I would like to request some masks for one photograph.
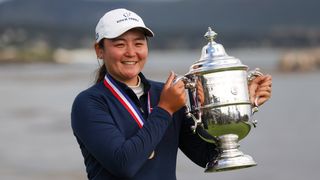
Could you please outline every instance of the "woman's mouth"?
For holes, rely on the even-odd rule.
[[[129,65],[134,65],[138,62],[136,61],[123,61],[122,64]]]

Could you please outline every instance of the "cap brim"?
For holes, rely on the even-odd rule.
[[[145,32],[145,35],[150,37],[154,37],[154,34],[150,29],[146,27],[142,27],[142,28]]]

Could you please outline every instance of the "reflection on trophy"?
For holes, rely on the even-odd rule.
[[[189,72],[184,76],[179,78],[183,79],[184,83],[189,95],[187,115],[191,117],[195,122],[192,128],[203,140],[217,145],[221,153],[218,158],[208,163],[205,172],[213,172],[237,169],[255,166],[256,164],[251,156],[243,154],[238,148],[239,146],[238,141],[246,137],[251,129],[251,125],[255,126],[256,122],[251,119],[252,114],[258,110],[257,107],[251,105],[249,100],[248,83],[257,76],[262,75],[258,69],[248,73],[248,67],[242,64],[240,60],[227,55],[222,45],[215,42],[214,39],[217,34],[209,27],[205,37],[209,41],[207,45],[203,47],[200,59],[191,66]]]

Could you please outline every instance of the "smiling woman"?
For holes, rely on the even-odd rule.
[[[176,180],[176,163],[178,147],[191,159],[203,168],[209,160],[217,156],[216,146],[203,141],[189,129],[192,120],[186,117],[184,108],[186,97],[183,81],[172,84],[175,76],[172,72],[165,84],[146,79],[141,72],[147,60],[148,54],[148,46],[147,37],[153,37],[153,33],[144,23],[140,16],[131,11],[124,9],[116,9],[106,13],[99,21],[96,28],[96,41],[95,46],[96,56],[104,62],[99,71],[97,80],[95,85],[79,94],[75,99],[72,109],[72,126],[74,134],[80,146],[85,162],[88,179],[151,179],[155,180],[159,179]]]
[[[215,159],[219,155],[216,145],[202,140],[198,135],[193,133],[189,126],[195,122],[191,118],[186,116],[185,104],[186,100],[185,86],[181,79],[174,83],[175,76],[172,71],[165,83],[158,82],[147,79],[142,72],[148,56],[148,46],[147,37],[153,37],[153,32],[146,27],[140,16],[133,12],[126,9],[116,9],[108,12],[101,18],[96,27],[96,37],[95,48],[96,56],[104,62],[100,69],[96,83],[91,87],[79,94],[74,101],[71,116],[72,129],[81,149],[89,179],[107,179],[172,180],[176,180],[176,164],[178,148],[182,150],[193,162],[202,167],[206,166],[207,162]]]
[[[116,79],[128,85],[137,85],[138,75],[141,71],[146,63],[146,59],[148,55],[148,50],[146,38],[142,30],[135,28],[126,32],[120,36],[112,39],[102,39],[100,43],[96,44],[95,47],[96,53],[98,58],[103,59],[107,71],[111,75]],[[99,44],[103,45],[101,48]]]

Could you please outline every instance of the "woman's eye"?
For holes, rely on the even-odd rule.
[[[114,45],[117,47],[124,47],[124,44],[122,43],[118,43]]]
[[[138,42],[137,41],[136,46],[140,46],[139,47],[144,45],[144,43],[142,42]]]

